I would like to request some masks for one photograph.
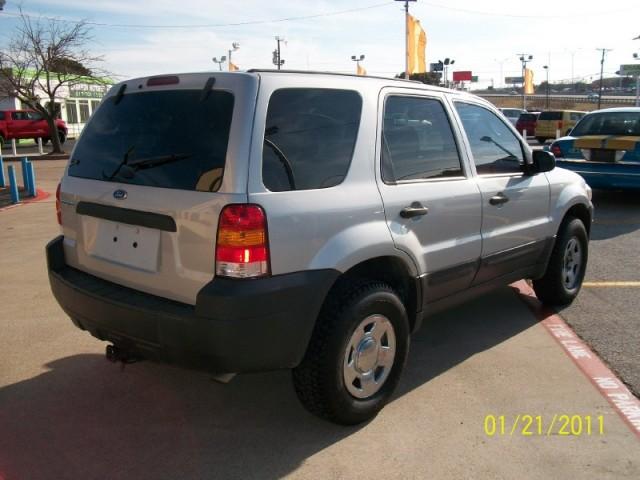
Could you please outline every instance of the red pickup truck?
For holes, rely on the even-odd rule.
[[[32,110],[2,110],[0,113],[0,144],[12,139],[19,139],[32,138],[37,142],[37,138],[42,138],[43,143],[49,142],[51,135],[47,122],[40,113]],[[67,127],[64,121],[60,119],[56,119],[55,123],[61,143],[64,143],[67,135]]]

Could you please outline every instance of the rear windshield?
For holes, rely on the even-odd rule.
[[[508,117],[517,117],[522,113],[521,110],[513,109],[502,109],[503,114]]]
[[[562,120],[562,112],[560,111],[549,111],[547,112],[542,112],[538,118],[538,120]]]
[[[534,121],[537,119],[537,115],[536,114],[528,113],[523,113],[525,114],[521,114],[519,118],[520,121]]]
[[[234,102],[233,94],[221,91],[212,91],[203,99],[201,90],[177,90],[126,94],[116,103],[116,95],[110,97],[103,102],[83,131],[69,164],[69,176],[131,184],[199,191],[217,191],[221,185]]]
[[[627,135],[636,136],[640,135],[640,112],[609,112],[607,113],[598,113],[585,116],[576,126],[571,133],[572,136],[596,135]]]

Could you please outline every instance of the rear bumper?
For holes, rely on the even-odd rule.
[[[570,170],[582,176],[590,187],[594,189],[640,190],[640,164],[610,164],[558,158],[556,161],[556,166]]]
[[[184,304],[117,285],[68,266],[65,261],[62,243],[64,238],[60,236],[50,242],[46,248],[50,285],[55,298],[77,327],[88,331],[95,337],[112,343],[145,358],[218,373],[260,371],[294,367],[300,362],[304,354],[323,300],[340,272],[332,270],[319,270],[294,273],[253,280],[214,279],[199,292],[195,306]]]

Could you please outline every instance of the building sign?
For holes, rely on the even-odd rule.
[[[470,71],[454,71],[453,74],[453,81],[455,82],[472,81],[472,72]]]
[[[620,66],[620,75],[629,75],[636,76],[640,75],[640,64],[625,64]]]
[[[505,84],[522,84],[523,82],[523,77],[521,76],[517,76],[519,77],[505,77]]]
[[[69,88],[69,97],[76,98],[96,98],[100,99],[107,93],[108,87],[107,85],[93,84],[79,84]]]

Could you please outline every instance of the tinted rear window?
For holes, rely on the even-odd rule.
[[[346,90],[314,89],[282,89],[274,92],[270,99],[267,114],[263,148],[262,176],[265,187],[272,191],[282,191],[326,188],[340,184],[346,175],[352,158],[361,114],[362,100],[357,92]]]
[[[562,120],[562,112],[556,111],[550,111],[548,112],[542,112],[538,118],[538,120]]]
[[[233,95],[222,91],[213,91],[202,101],[200,89],[137,93],[124,95],[116,105],[114,95],[104,101],[85,128],[69,164],[69,175],[77,177],[131,184],[200,191],[217,191],[222,181],[234,102]]]
[[[534,121],[537,119],[537,115],[528,113],[524,114],[521,114],[519,118],[520,121],[525,121],[527,122]]]
[[[636,112],[609,112],[605,113],[598,113],[585,116],[576,126],[571,133],[572,136],[596,135],[615,135],[626,136],[624,135],[636,136],[640,135],[640,113]]]

